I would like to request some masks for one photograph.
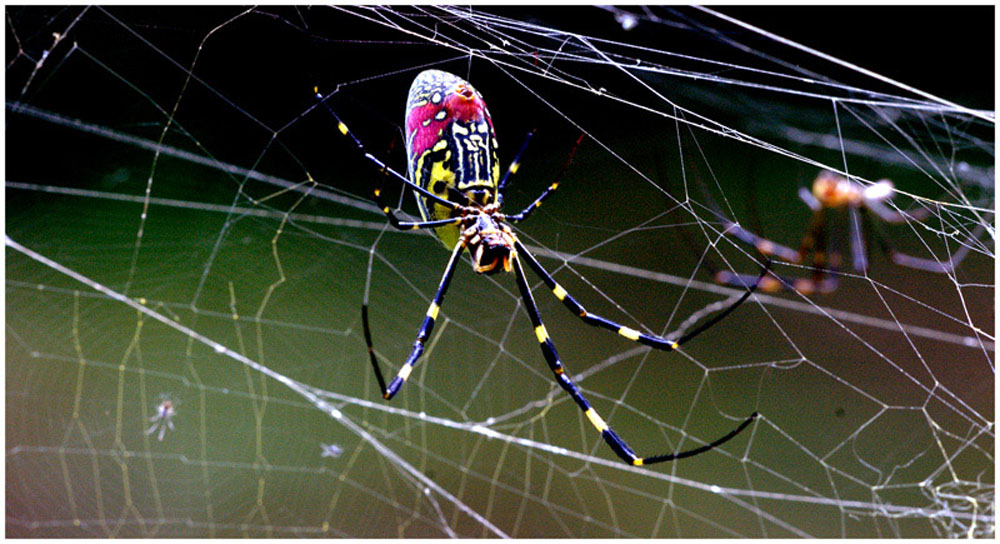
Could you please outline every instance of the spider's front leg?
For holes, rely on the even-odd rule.
[[[327,104],[317,90],[316,97],[321,104],[337,123],[337,130],[351,141],[356,152],[364,159],[373,165],[385,176],[394,178],[405,186],[436,203],[457,211],[463,207],[456,203],[440,197],[413,182],[387,165],[381,160],[368,152],[363,144],[332,109]],[[458,224],[462,220],[460,216],[446,219],[415,222],[409,222],[400,220],[385,202],[382,196],[383,185],[379,184],[373,190],[373,199],[386,216],[392,226],[400,230],[408,230],[426,228],[434,228],[452,224]]]
[[[587,134],[582,132],[556,177],[549,187],[545,189],[541,195],[519,213],[511,215],[502,215],[501,218],[506,221],[514,223],[520,222],[526,220],[534,210],[541,206],[542,202],[545,200],[558,188],[560,181],[572,163],[577,150]],[[516,172],[519,162],[521,153],[525,150],[523,146],[520,152],[512,163],[507,175]],[[507,177],[506,175],[500,186],[500,191],[502,191],[506,181]]]
[[[393,398],[407,380],[423,351],[425,342],[430,335],[439,312],[446,291],[449,285],[461,253],[466,245],[466,236],[462,235],[453,250],[434,297],[427,311],[410,354],[399,370],[396,376],[387,386],[381,371],[374,351],[368,319],[368,310],[367,303],[362,304],[362,315],[364,335],[371,363],[384,399],[389,400]]]
[[[588,311],[554,279],[520,241],[516,239],[515,246],[519,256],[523,256],[530,266],[568,310],[589,325],[610,330],[634,342],[640,343],[660,350],[671,351],[677,348],[722,320],[748,299],[769,272],[772,261],[767,261],[758,277],[750,279],[740,286],[747,288],[746,292],[736,301],[720,311],[707,321],[675,340],[640,332]]]

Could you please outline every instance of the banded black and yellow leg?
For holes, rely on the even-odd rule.
[[[370,162],[382,173],[395,179],[416,192],[436,203],[452,209],[459,209],[460,205],[445,199],[418,185],[388,166],[382,161],[367,151],[361,141],[353,134],[342,120],[326,103],[323,96],[318,92],[318,88],[314,88],[315,96],[324,109],[333,117],[337,124],[337,130],[352,141],[356,150],[360,156]],[[380,189],[375,189],[376,200],[392,221],[394,219],[381,203]]]
[[[578,148],[587,134],[582,132],[560,170],[555,179],[545,191],[522,211],[516,214],[503,216],[504,220],[515,223],[526,220],[530,214],[540,206],[544,200],[557,189],[562,178],[572,163]],[[517,160],[510,167],[515,168]]]
[[[503,177],[500,181],[497,188],[497,192],[502,195],[506,187],[506,185],[510,177],[516,174],[520,167],[521,162],[521,158],[527,148],[530,141],[534,135],[535,131],[531,130],[526,136],[525,139],[515,157],[509,166]]]
[[[553,192],[558,188],[558,181],[554,182],[537,198],[527,207],[519,213],[512,215],[504,215],[503,220],[514,223],[523,221],[536,209],[540,206],[543,201]]]
[[[552,291],[555,297],[561,301],[573,314],[589,325],[611,330],[628,339],[660,350],[669,351],[676,349],[723,319],[749,298],[764,277],[770,271],[771,261],[767,261],[760,275],[754,280],[745,284],[747,291],[733,303],[720,311],[707,321],[676,339],[670,339],[644,333],[589,312],[556,281],[519,240],[514,243],[518,254],[524,257],[529,265]]]
[[[459,224],[463,221],[463,216],[456,216],[451,218],[435,220],[412,222],[400,220],[395,214],[390,207],[383,202],[381,196],[380,189],[375,189],[374,194],[376,202],[386,216],[391,226],[399,230],[411,230],[429,228],[436,228],[442,226],[454,224]]]
[[[723,437],[710,443],[691,450],[648,457],[641,457],[603,420],[565,371],[554,345],[545,328],[525,276],[519,257],[515,257],[513,264],[516,281],[544,357],[561,388],[568,393],[590,422],[600,434],[605,442],[619,458],[630,465],[639,466],[665,462],[695,455],[708,451],[732,439],[746,428],[758,416],[756,411],[739,426]]]
[[[374,352],[367,315],[367,304],[363,304],[362,313],[364,334],[372,366],[384,398],[388,400],[392,399],[407,380],[413,370],[424,350],[424,344],[431,333],[439,312],[443,299],[451,280],[461,253],[465,247],[465,238],[460,238],[453,251],[440,282],[436,293],[428,309],[410,354],[387,387]]]

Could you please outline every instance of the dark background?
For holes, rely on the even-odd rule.
[[[267,7],[240,19],[237,25],[225,25],[206,40],[194,74],[267,126],[276,127],[314,103],[314,85],[327,92],[342,83],[462,55],[419,43],[399,48],[402,38],[364,21],[347,27],[337,26],[339,13],[319,8]],[[874,6],[789,6],[749,7],[723,6],[710,8],[968,108],[993,109],[995,50],[992,6]],[[897,89],[762,39],[750,32],[688,7],[659,7],[652,13],[678,21],[669,25],[642,23],[628,32],[612,22],[612,14],[593,7],[493,7],[486,10],[595,37],[684,52],[701,53],[707,58],[774,69],[780,68],[766,59],[768,54],[802,70],[817,67],[840,83],[906,95]],[[136,77],[132,82],[160,104],[171,105],[184,83],[175,68],[192,66],[199,43],[212,28],[246,10],[238,7],[197,8],[193,18],[186,8],[121,7],[110,11],[143,36],[123,35],[119,24],[103,13],[90,12],[74,30],[77,39],[97,60],[112,51],[111,70]],[[7,97],[14,100],[35,65],[24,58],[15,59],[20,49],[36,60],[53,43],[51,34],[77,17],[79,8],[15,8],[8,9],[16,33],[7,30]],[[43,106],[58,93],[59,111],[69,116],[101,110],[104,123],[135,121],[136,113],[130,90],[96,85],[77,86],[69,96],[47,86],[43,70],[28,91],[34,105]],[[353,124],[363,134],[373,117],[385,125],[397,125],[402,115],[399,88],[407,86],[411,71],[355,93],[356,85],[347,85],[334,102],[342,100],[365,111]],[[514,114],[496,95],[492,101],[494,117],[503,127],[504,151],[513,152],[516,140],[529,129],[558,121],[542,108]],[[243,138],[260,134],[221,130],[217,140],[205,140],[207,148],[237,155],[243,150],[259,148]],[[482,70],[469,75],[481,89],[500,88],[518,92],[506,76]],[[185,108],[208,108],[201,112],[188,110],[191,117],[209,124],[221,101],[189,99]],[[624,115],[612,108],[586,108],[595,125]],[[147,41],[176,63],[177,67],[142,71],[143,67],[163,60],[143,43]],[[735,49],[717,38],[721,30],[726,40],[745,44],[752,53]],[[457,73],[467,72],[467,63],[460,59],[450,65]],[[56,74],[88,69],[70,62]],[[45,146],[27,145],[22,152],[37,153]],[[372,70],[373,59],[386,69]],[[243,164],[253,157],[232,157]],[[69,49],[69,41],[63,41],[58,48]],[[596,69],[588,74],[599,82]],[[246,77],[258,71],[260,78]]]

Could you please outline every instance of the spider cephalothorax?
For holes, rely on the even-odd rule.
[[[496,207],[491,206],[477,211],[464,217],[463,222],[462,241],[469,250],[474,271],[478,273],[490,275],[501,271],[508,272],[512,271],[512,261],[516,254],[514,247],[516,237],[509,227],[494,217],[490,210]]]
[[[499,212],[506,179],[517,171],[523,146],[501,180],[496,152],[497,144],[492,122],[482,97],[470,84],[454,75],[436,69],[420,73],[412,84],[407,102],[406,131],[410,178],[402,176],[365,151],[362,144],[332,110],[340,132],[351,138],[359,153],[387,176],[391,176],[414,191],[423,220],[414,222],[400,220],[392,209],[383,202],[380,187],[374,190],[375,198],[393,227],[400,229],[434,228],[438,237],[451,251],[451,256],[409,356],[387,385],[374,352],[368,320],[367,298],[362,306],[362,320],[371,363],[384,398],[388,400],[395,396],[410,376],[432,331],[460,255],[468,249],[475,272],[488,275],[502,271],[513,272],[526,311],[531,321],[542,353],[558,385],[569,394],[612,451],[623,461],[636,466],[675,460],[708,451],[731,439],[748,427],[757,416],[756,411],[726,436],[689,450],[642,458],[604,421],[565,371],[554,344],[546,331],[522,266],[525,261],[564,306],[588,325],[612,331],[629,340],[666,351],[672,351],[717,323],[747,299],[760,281],[760,276],[740,298],[700,325],[677,339],[669,339],[642,332],[589,312],[550,275],[519,240],[508,224],[524,221],[558,186],[559,177],[537,198],[522,211],[512,215]],[[572,152],[564,165],[563,172],[572,159]]]

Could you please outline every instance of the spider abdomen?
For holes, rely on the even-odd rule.
[[[440,197],[458,203],[485,206],[496,201],[499,178],[499,165],[497,157],[497,142],[491,118],[481,95],[468,82],[450,73],[438,70],[427,70],[419,74],[412,83],[406,105],[406,143],[410,178],[414,183]],[[456,211],[433,201],[424,196],[417,195],[418,206],[424,220],[447,219]],[[462,231],[458,225],[446,225],[436,229],[437,235],[447,247],[454,248]]]

